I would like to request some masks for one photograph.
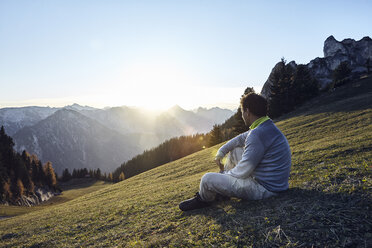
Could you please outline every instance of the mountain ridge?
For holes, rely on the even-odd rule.
[[[219,109],[213,117],[205,118],[200,114],[185,110],[178,106],[172,113],[164,112],[154,116],[146,110],[127,107],[113,107],[105,110],[74,104],[60,108],[34,107],[0,109],[0,125],[7,123],[5,130],[12,128],[17,151],[21,152],[25,148],[30,154],[35,153],[44,161],[51,161],[57,173],[60,174],[64,168],[73,169],[87,168],[96,169],[100,167],[101,171],[110,172],[124,162],[148,149],[152,148],[173,137],[210,131],[214,123],[229,117],[232,112]],[[100,134],[89,132],[90,128],[88,123],[94,127],[100,125],[105,128],[100,130],[110,137],[116,136],[122,138],[122,142],[116,141],[110,146],[115,152],[115,159],[109,159],[111,152],[105,149],[104,159],[99,159],[98,144],[86,145],[87,139],[84,135],[104,137]],[[31,117],[33,121],[27,120],[27,115],[23,118],[15,113],[13,120],[20,120],[19,125],[15,121],[10,122],[3,116],[10,111],[21,112],[37,112]],[[64,113],[64,118],[49,122],[52,115]],[[60,139],[70,146],[76,145],[74,151],[59,144]],[[90,156],[103,163],[89,162],[85,159]],[[41,130],[39,126],[45,125],[45,119],[50,124]],[[90,142],[98,143],[100,141],[89,138]],[[73,135],[71,131],[77,129],[81,130]],[[123,156],[119,155],[118,146],[122,150]],[[64,132],[59,131],[58,136],[54,133],[62,128]],[[38,128],[37,132],[33,132],[32,128]],[[104,164],[103,160],[108,161],[109,165]],[[82,118],[87,122],[78,122]],[[68,125],[70,129],[63,129]],[[53,155],[52,147],[56,151]],[[112,165],[114,160],[118,164]],[[39,115],[37,111],[44,112]],[[81,155],[76,155],[78,150]],[[71,156],[77,159],[71,160]],[[68,137],[72,142],[67,141]]]
[[[136,142],[131,141],[125,136],[100,124],[100,123],[85,116],[76,111],[69,109],[62,109],[57,111],[52,115],[41,121],[33,126],[23,128],[14,135],[15,149],[20,151],[25,150],[34,153],[43,161],[51,161],[56,172],[59,174],[66,168],[70,170],[78,168],[82,168],[95,169],[99,168],[108,173],[124,160],[130,159],[133,153],[137,153],[142,150],[136,146]],[[101,163],[105,164],[105,168],[101,166]]]

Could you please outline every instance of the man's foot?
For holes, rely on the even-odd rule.
[[[197,209],[203,208],[207,207],[211,205],[211,202],[206,202],[202,200],[198,192],[195,195],[195,197],[184,201],[179,204],[179,208],[183,211],[187,211]]]

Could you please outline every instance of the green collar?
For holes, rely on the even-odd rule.
[[[253,122],[249,128],[252,130],[258,127],[259,125],[268,120],[269,120],[271,119],[267,116],[264,116],[260,118]]]

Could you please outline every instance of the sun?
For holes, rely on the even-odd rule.
[[[190,75],[188,74],[182,69],[173,64],[156,62],[157,63],[136,63],[124,69],[122,73],[122,85],[120,86],[120,90],[126,97],[127,102],[132,105],[154,110],[163,110],[180,103],[184,95],[182,92],[186,87],[188,81],[190,84]]]

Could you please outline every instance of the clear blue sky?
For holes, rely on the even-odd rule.
[[[139,0],[127,1],[85,1],[73,0],[55,1],[51,0],[37,1],[0,0],[0,107],[34,105],[61,106],[75,102],[96,107],[128,105],[138,105],[150,107],[165,107],[178,104],[185,108],[200,106],[237,106],[242,91],[248,86],[252,86],[259,92],[273,67],[283,56],[289,61],[294,60],[298,63],[307,63],[316,57],[323,57],[323,42],[331,34],[338,40],[352,38],[358,40],[366,36],[372,36],[372,1],[209,1],[143,1]]]

